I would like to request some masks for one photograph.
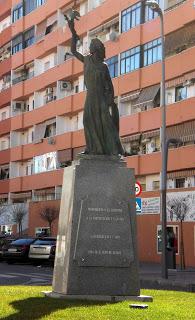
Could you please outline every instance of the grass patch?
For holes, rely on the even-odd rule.
[[[148,309],[130,309],[128,304],[133,303],[128,301],[117,303],[113,303],[73,301],[68,301],[42,297],[41,291],[51,290],[51,287],[30,287],[16,286],[12,287],[6,286],[0,286],[0,319],[9,320],[35,320],[37,319],[52,320],[122,320],[132,319],[133,320],[159,320],[163,319],[170,320],[195,320],[195,294],[192,293],[156,290],[142,290],[142,294],[148,295],[152,295],[155,300],[151,303],[146,303],[149,305]]]

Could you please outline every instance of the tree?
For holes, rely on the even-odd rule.
[[[18,203],[10,206],[10,211],[12,215],[13,221],[14,222],[18,225],[19,236],[21,236],[23,231],[23,226],[22,226],[24,218],[27,214],[28,212],[27,205],[24,203]]]
[[[58,218],[59,214],[59,210],[58,209],[54,207],[44,206],[41,210],[40,212],[40,216],[43,220],[47,222],[50,230],[50,235],[52,235],[52,229],[54,221]]]
[[[2,204],[0,204],[0,217],[6,210],[7,206]]]
[[[183,227],[183,223],[191,207],[191,205],[188,197],[180,196],[181,197],[177,197],[170,199],[169,204],[169,210],[171,222],[174,218],[174,215],[177,222],[178,220],[180,223],[181,236],[180,237],[180,267],[181,269],[185,269],[185,255],[184,246]]]

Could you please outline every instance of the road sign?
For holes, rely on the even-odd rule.
[[[141,198],[136,198],[136,213],[139,214],[141,213],[142,209],[142,207]]]
[[[138,196],[141,194],[142,190],[141,184],[138,182],[136,182],[135,185],[135,195]]]

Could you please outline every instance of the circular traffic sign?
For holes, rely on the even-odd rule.
[[[142,190],[141,184],[138,182],[136,182],[135,185],[135,195],[138,196],[141,194]]]

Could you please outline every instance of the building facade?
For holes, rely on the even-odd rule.
[[[161,257],[161,224],[159,210],[159,195],[161,162],[160,141],[161,112],[160,107],[161,55],[160,22],[158,17],[143,1],[133,0],[55,0],[0,0],[0,199],[3,206],[25,202],[29,203],[29,214],[28,233],[34,235],[37,229],[46,226],[38,217],[39,206],[43,201],[60,203],[63,168],[70,165],[77,153],[83,151],[85,144],[82,121],[85,96],[85,89],[82,64],[72,56],[70,48],[70,34],[64,16],[73,7],[80,12],[81,18],[76,24],[79,36],[78,51],[87,55],[90,40],[96,36],[104,42],[106,49],[107,62],[113,82],[120,115],[120,135],[125,150],[128,167],[135,168],[136,179],[142,184],[142,192],[137,202],[137,214],[139,254],[141,261],[159,262]],[[169,152],[167,187],[168,191],[168,225],[169,245],[175,248],[178,262],[184,249],[186,266],[195,266],[195,111],[195,14],[194,1],[190,0],[182,1],[166,0],[160,4],[164,12],[165,37],[167,125],[167,136],[181,138],[183,145],[177,148],[171,146]],[[6,220],[6,215],[4,211],[0,216],[1,232],[10,229],[13,222]]]

